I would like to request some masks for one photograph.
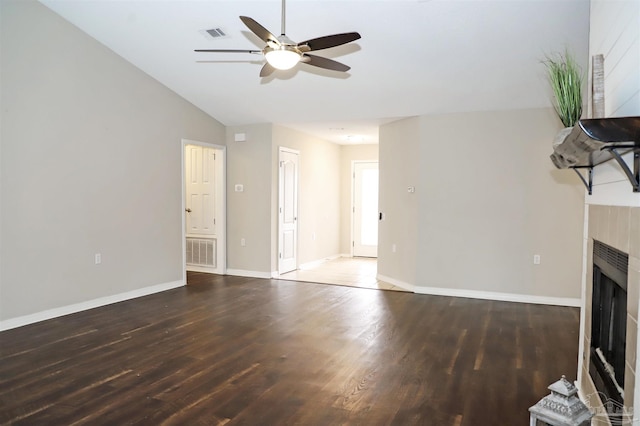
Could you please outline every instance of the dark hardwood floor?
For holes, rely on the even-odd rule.
[[[569,380],[576,380],[579,309],[464,299],[286,281],[253,279],[190,273],[188,286],[0,333],[0,424],[35,425],[109,424],[244,425],[521,425],[528,424],[528,408],[548,393],[547,386],[565,374]]]

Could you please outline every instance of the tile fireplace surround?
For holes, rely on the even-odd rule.
[[[636,418],[640,418],[640,407],[634,401],[639,399],[636,394],[640,393],[640,381],[636,384],[636,378],[638,331],[638,312],[640,296],[640,207],[628,207],[597,205],[588,205],[588,227],[587,238],[584,317],[584,332],[581,344],[581,350],[582,362],[578,377],[578,384],[582,397],[596,414],[593,420],[593,425],[609,425],[610,423],[606,418],[605,411],[597,398],[592,397],[596,392],[588,370],[589,366],[591,326],[591,314],[593,266],[593,241],[598,240],[623,252],[629,254],[627,301],[627,318],[625,368],[625,406],[627,410],[632,409],[635,413]],[[631,425],[631,421],[623,423]]]

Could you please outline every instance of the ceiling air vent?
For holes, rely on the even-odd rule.
[[[205,31],[213,38],[218,38],[225,37],[226,35],[226,33],[220,28],[216,28],[212,29],[209,29]]]

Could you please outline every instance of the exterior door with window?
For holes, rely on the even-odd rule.
[[[353,256],[360,257],[377,257],[378,235],[378,162],[355,162],[353,176]]]

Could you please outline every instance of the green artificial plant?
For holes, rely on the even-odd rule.
[[[558,115],[565,127],[570,127],[574,126],[581,116],[582,110],[582,72],[578,65],[568,52],[564,54],[558,54],[556,58],[547,58],[544,62],[547,68],[549,80],[553,90],[555,98],[555,109]]]

